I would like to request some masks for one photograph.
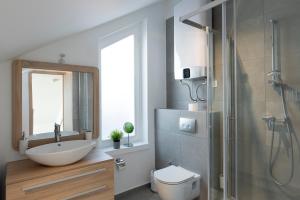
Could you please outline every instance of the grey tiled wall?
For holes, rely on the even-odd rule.
[[[198,112],[191,112],[183,110],[161,109],[156,109],[156,168],[159,169],[167,166],[171,163],[177,165],[179,165],[187,169],[200,174],[201,176],[201,199],[207,199],[207,193],[209,156],[208,151],[209,143],[206,126],[206,111]],[[197,120],[196,129],[196,133],[189,133],[183,132],[179,130],[179,118],[181,117],[192,118]]]

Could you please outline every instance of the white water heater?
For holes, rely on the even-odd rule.
[[[210,2],[210,0],[183,0],[175,6],[174,11],[174,71],[175,79],[179,80],[186,79],[201,78],[205,78],[207,73],[207,54],[208,56],[207,47],[207,33],[203,29],[192,26],[181,22],[179,18],[184,15],[193,11]],[[205,26],[211,26],[212,17],[211,16],[211,11],[208,11],[195,16],[189,19],[191,23],[199,24]]]

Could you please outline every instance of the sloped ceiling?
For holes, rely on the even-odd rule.
[[[32,50],[41,46],[75,33],[83,31],[122,16],[151,4],[163,0],[0,0],[0,61],[6,60],[22,54],[27,51]]]

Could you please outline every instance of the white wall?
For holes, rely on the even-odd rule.
[[[28,53],[21,56],[21,58],[33,60],[52,62],[57,62],[60,53],[66,53],[66,62],[72,64],[98,66],[98,39],[103,36],[108,34],[130,24],[134,23],[146,18],[148,19],[147,31],[147,46],[148,84],[148,122],[147,127],[149,135],[149,140],[150,148],[146,150],[142,151],[133,152],[122,156],[128,163],[126,170],[116,174],[117,183],[116,184],[116,193],[120,193],[132,188],[145,184],[149,182],[149,171],[155,166],[154,121],[154,109],[157,108],[165,107],[166,103],[166,87],[165,56],[165,4],[159,3],[126,16],[102,25],[90,30],[69,37]],[[9,161],[16,160],[22,158],[12,149],[11,142],[11,60],[0,64],[1,73],[0,74],[0,92],[1,96],[0,105],[0,166],[2,176],[5,163]]]
[[[12,101],[11,94],[12,96],[11,84],[11,61],[7,61],[0,64],[0,70],[1,68],[0,77],[0,132],[0,160],[1,188],[4,188],[3,182],[3,178],[4,168],[6,162],[18,159],[22,158],[20,157],[18,153],[13,150],[11,142],[11,130],[12,132],[11,125],[11,120],[12,114],[11,110],[12,104],[11,99]],[[3,191],[3,189],[0,193],[1,194],[5,193]],[[1,195],[0,196],[1,199]]]

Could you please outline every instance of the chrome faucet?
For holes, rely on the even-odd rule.
[[[54,136],[56,142],[60,142],[61,141],[61,137],[60,126],[59,124],[55,123],[54,131],[55,135]]]

